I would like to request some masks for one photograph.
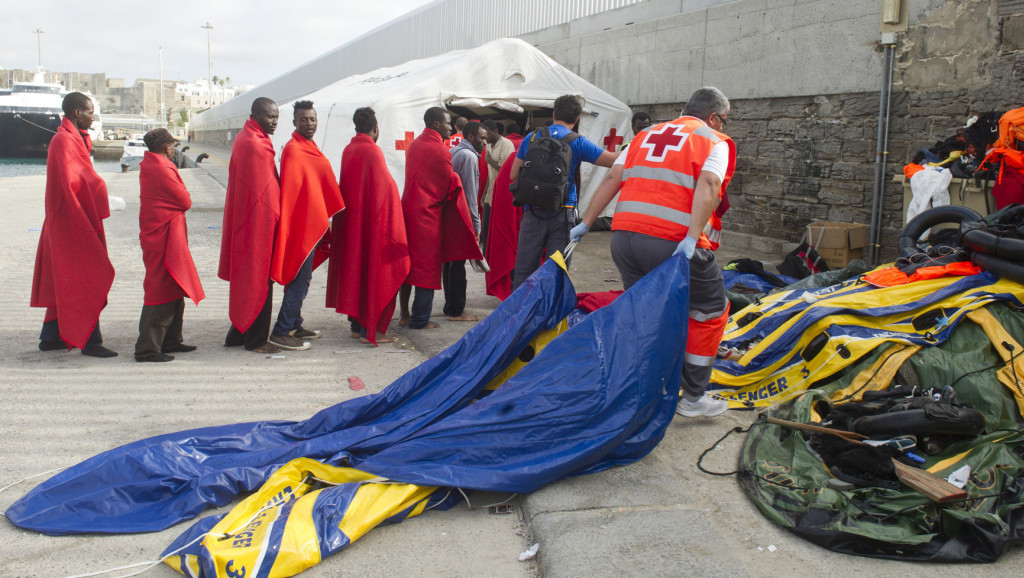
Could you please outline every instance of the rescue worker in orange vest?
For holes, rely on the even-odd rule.
[[[721,415],[728,409],[728,402],[705,395],[728,317],[728,305],[721,272],[714,255],[721,237],[721,216],[728,203],[719,208],[735,166],[735,144],[723,132],[731,104],[718,88],[706,87],[694,91],[680,118],[651,127],[633,139],[595,193],[580,224],[570,230],[570,241],[579,241],[615,195],[620,194],[612,223],[611,253],[627,290],[643,276],[674,254],[683,253],[689,260],[690,282],[690,312],[682,384],[682,398],[677,407],[677,413],[686,417]]]

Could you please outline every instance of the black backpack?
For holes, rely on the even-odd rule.
[[[548,126],[536,130],[528,146],[523,165],[520,169],[517,188],[513,191],[514,205],[519,206],[528,204],[535,208],[551,210],[564,206],[567,201],[569,180],[571,176],[572,158],[571,143],[580,136],[572,131],[560,139],[553,138]]]

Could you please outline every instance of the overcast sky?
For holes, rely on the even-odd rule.
[[[200,27],[209,22],[214,28],[210,32],[214,76],[230,77],[233,84],[246,83],[261,84],[432,0],[210,0],[138,1],[4,0],[0,26],[0,66],[4,69],[34,69],[38,62],[36,28],[42,28],[41,42],[42,64],[45,69],[60,72],[106,73],[109,78],[123,78],[128,84],[137,78],[158,78],[160,73],[159,47],[163,47],[163,72],[165,80],[193,81],[207,76],[207,31]]]

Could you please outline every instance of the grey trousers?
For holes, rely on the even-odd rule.
[[[136,343],[134,355],[136,359],[144,359],[156,353],[160,353],[162,349],[175,346],[183,341],[182,333],[184,302],[184,298],[180,298],[174,301],[158,305],[143,305],[139,326],[139,336]]]
[[[569,241],[569,231],[576,223],[576,211],[573,207],[552,210],[530,209],[524,211],[518,239],[518,245],[512,287],[513,291],[540,267],[542,257],[550,257],[560,251],[564,251]],[[565,264],[569,266],[569,259]]]
[[[690,288],[689,331],[688,339],[699,338],[697,326],[716,322],[728,308],[722,273],[711,250],[697,248],[689,263]],[[628,289],[642,277],[670,257],[677,246],[677,242],[629,231],[613,231],[611,243],[611,254],[623,280],[624,289]],[[714,359],[707,356],[696,356],[689,354],[692,344],[688,343],[682,378],[683,398],[694,402],[704,395],[709,383]]]

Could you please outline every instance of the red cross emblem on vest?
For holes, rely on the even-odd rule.
[[[666,155],[669,151],[680,151],[690,133],[683,132],[683,127],[677,125],[667,124],[661,128],[656,130],[648,130],[647,135],[640,147],[648,150],[646,160],[656,162],[660,162],[664,160]]]

